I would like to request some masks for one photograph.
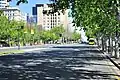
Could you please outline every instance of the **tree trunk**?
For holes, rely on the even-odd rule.
[[[110,44],[111,42],[110,51],[111,57],[115,57],[114,47],[113,43],[113,39],[111,38]]]
[[[100,37],[99,41],[99,45],[101,51],[102,49],[102,39]]]
[[[104,42],[104,46],[105,48],[104,47],[105,50],[103,51],[107,53],[107,39],[105,37]]]
[[[118,59],[119,57],[119,47],[118,38],[116,38],[115,43],[115,58]]]
[[[102,38],[102,51],[105,51],[105,45],[104,38]]]

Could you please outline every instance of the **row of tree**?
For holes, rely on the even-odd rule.
[[[119,12],[119,8],[120,2],[119,0],[50,0],[54,2],[53,5],[54,5],[53,8],[58,11],[62,10],[64,13],[64,10],[71,8],[72,12],[72,16],[74,19],[73,23],[78,27],[83,27],[86,32],[86,35],[89,37],[95,37],[97,40],[99,46],[103,48],[101,49],[104,51],[108,51],[108,53],[111,53],[111,56],[116,56],[114,57],[119,58],[119,46],[118,48],[120,33],[120,22],[119,18],[120,18]],[[115,45],[113,45],[113,42],[115,42]],[[114,53],[115,51],[115,55]]]
[[[29,25],[22,21],[9,20],[6,16],[2,15],[3,14],[1,11],[0,22],[0,43],[4,41],[5,42],[11,46],[22,44],[21,45],[31,44],[31,45],[36,43],[40,43],[41,41],[45,43],[47,43],[51,41],[53,42],[51,43],[55,43],[56,42],[63,37],[64,37],[65,31],[65,30],[62,25],[58,26],[56,26],[50,30],[44,31],[46,30],[39,30],[39,26],[33,25]],[[80,39],[80,34],[74,33],[73,33],[70,39],[75,41],[76,40]]]
[[[23,31],[22,31],[24,24],[24,22],[20,21],[18,22],[14,20],[10,20],[5,16],[3,14],[1,10],[0,16],[1,14],[0,19],[0,41],[4,42],[2,41],[7,42],[7,40],[9,44],[10,41],[18,42],[15,40],[18,40],[18,31],[20,33],[20,37],[22,35]]]

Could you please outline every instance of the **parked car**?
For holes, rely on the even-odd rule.
[[[0,47],[9,47],[10,46],[7,42],[3,41],[0,41]]]

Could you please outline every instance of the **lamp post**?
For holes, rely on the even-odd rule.
[[[19,32],[21,28],[22,30],[24,26],[20,26],[17,28],[16,29],[18,32],[18,50],[20,50],[20,36]]]
[[[25,45],[25,37],[26,39],[25,34],[27,33],[26,29],[24,32],[24,36],[23,39],[24,37],[23,41],[23,45]]]
[[[8,45],[10,48],[10,35],[8,35]],[[12,16],[8,16],[8,23],[10,23],[10,17]]]
[[[31,35],[33,35],[32,38],[34,44],[34,31],[35,30],[31,29]]]
[[[18,51],[20,48],[20,44],[19,33],[19,29],[17,29],[18,31]]]

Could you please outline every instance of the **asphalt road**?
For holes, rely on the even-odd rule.
[[[87,80],[85,79],[92,80],[114,80],[117,78],[114,76],[118,76],[112,69],[114,65],[109,64],[110,62],[104,55],[97,50],[95,46],[84,45],[78,44],[79,45],[75,44],[76,45],[60,45],[58,46],[56,45],[51,48],[47,48],[49,47],[40,50],[29,52],[22,54],[13,54],[4,56],[0,56],[0,80]]]

